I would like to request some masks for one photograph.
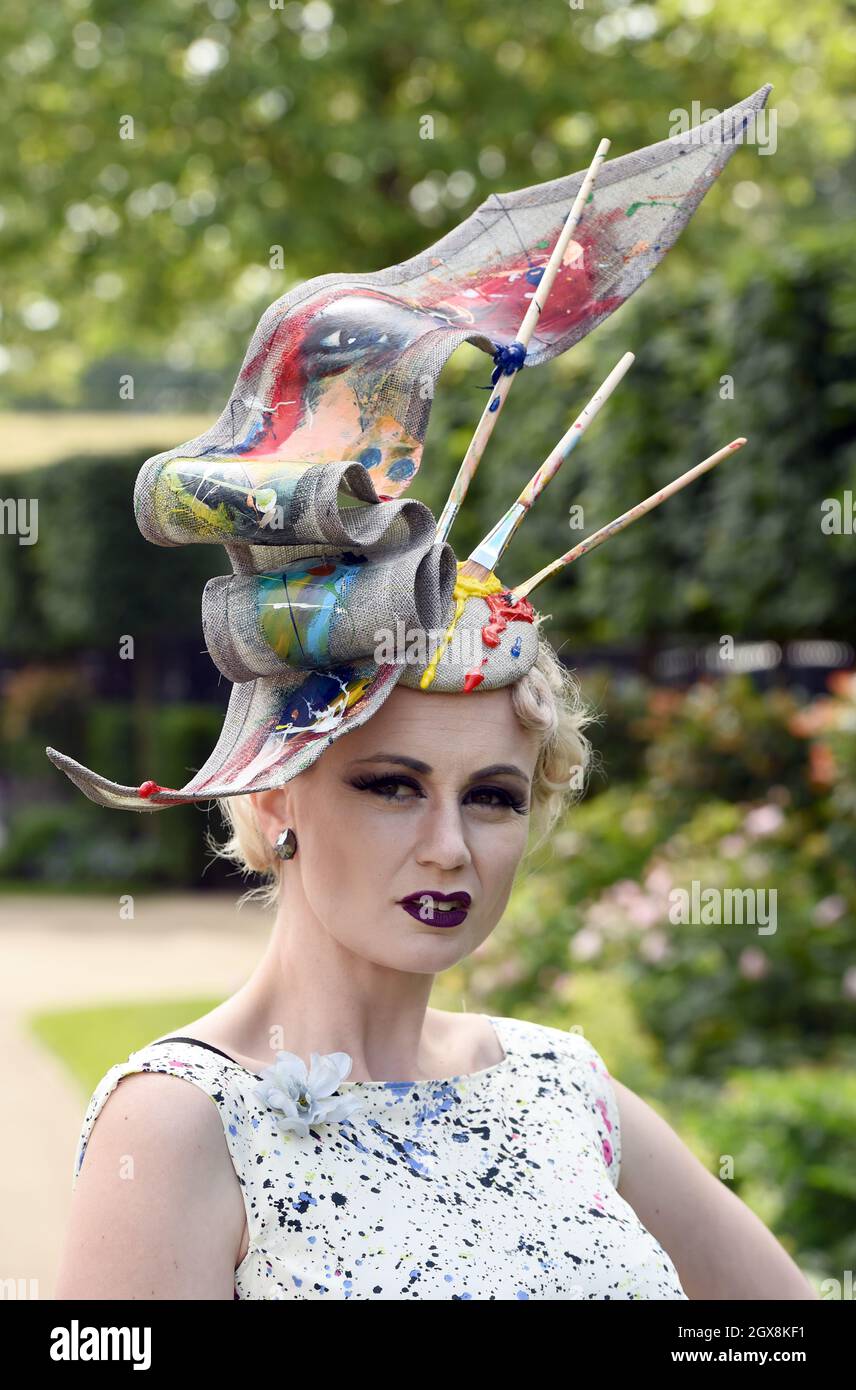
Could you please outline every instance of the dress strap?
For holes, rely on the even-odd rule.
[[[251,1075],[257,1076],[258,1074],[249,1071],[228,1054],[211,1044],[191,1037],[178,1035],[160,1039],[148,1045],[152,1047],[164,1044],[177,1042],[190,1044],[204,1048],[223,1057],[234,1065]],[[259,1080],[263,1079],[258,1075]]]

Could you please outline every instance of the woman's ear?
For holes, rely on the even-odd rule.
[[[282,830],[293,823],[289,820],[290,797],[286,788],[276,788],[251,794],[260,831],[269,843],[273,844]]]

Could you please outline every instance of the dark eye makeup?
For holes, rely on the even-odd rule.
[[[416,779],[396,774],[376,776],[362,774],[348,780],[355,789],[374,794],[391,803],[402,804],[414,798],[395,794],[395,789],[400,786],[409,787],[420,797],[425,795]],[[504,787],[484,785],[471,788],[466,795],[466,800],[472,804],[486,806],[491,809],[503,809],[508,808],[519,814],[528,814],[529,808],[526,799],[521,798]],[[486,796],[496,798],[492,801],[476,799]]]

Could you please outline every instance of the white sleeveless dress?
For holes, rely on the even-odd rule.
[[[436,1299],[443,1300],[573,1299],[592,1300],[687,1299],[672,1260],[617,1191],[621,1154],[618,1107],[608,1072],[598,1052],[582,1035],[522,1020],[489,1016],[506,1054],[502,1061],[470,1075],[420,1082],[342,1081],[336,1094],[360,1097],[364,1107],[346,1120],[313,1124],[306,1138],[277,1130],[275,1112],[252,1093],[262,1080],[210,1044],[171,1038],[149,1044],[106,1071],[86,1107],[72,1181],[80,1171],[90,1133],[104,1102],[125,1075],[152,1070],[180,1077],[207,1092],[217,1107],[245,1206],[250,1246],[233,1276],[236,1300]]]

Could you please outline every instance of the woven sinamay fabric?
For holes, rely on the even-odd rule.
[[[374,273],[319,276],[283,294],[261,317],[226,408],[208,432],[145,462],[135,483],[134,510],[141,533],[155,545],[220,544],[230,558],[233,574],[213,578],[203,591],[203,631],[212,660],[234,684],[219,741],[203,767],[181,789],[116,784],[49,746],[46,754],[90,799],[108,807],[141,811],[278,787],[310,765],[329,742],[370,719],[397,683],[438,693],[495,689],[521,679],[537,660],[540,617],[525,598],[511,606],[508,591],[494,573],[483,586],[460,586],[459,564],[449,543],[436,541],[436,521],[425,504],[402,496],[419,468],[436,380],[451,352],[465,340],[492,354],[512,343],[587,171],[489,198],[457,228],[409,261]],[[678,236],[768,100],[769,84],[711,121],[631,154],[603,163],[530,342],[524,366],[545,363],[586,336],[642,284]],[[388,631],[428,635],[414,650],[378,642]]]

